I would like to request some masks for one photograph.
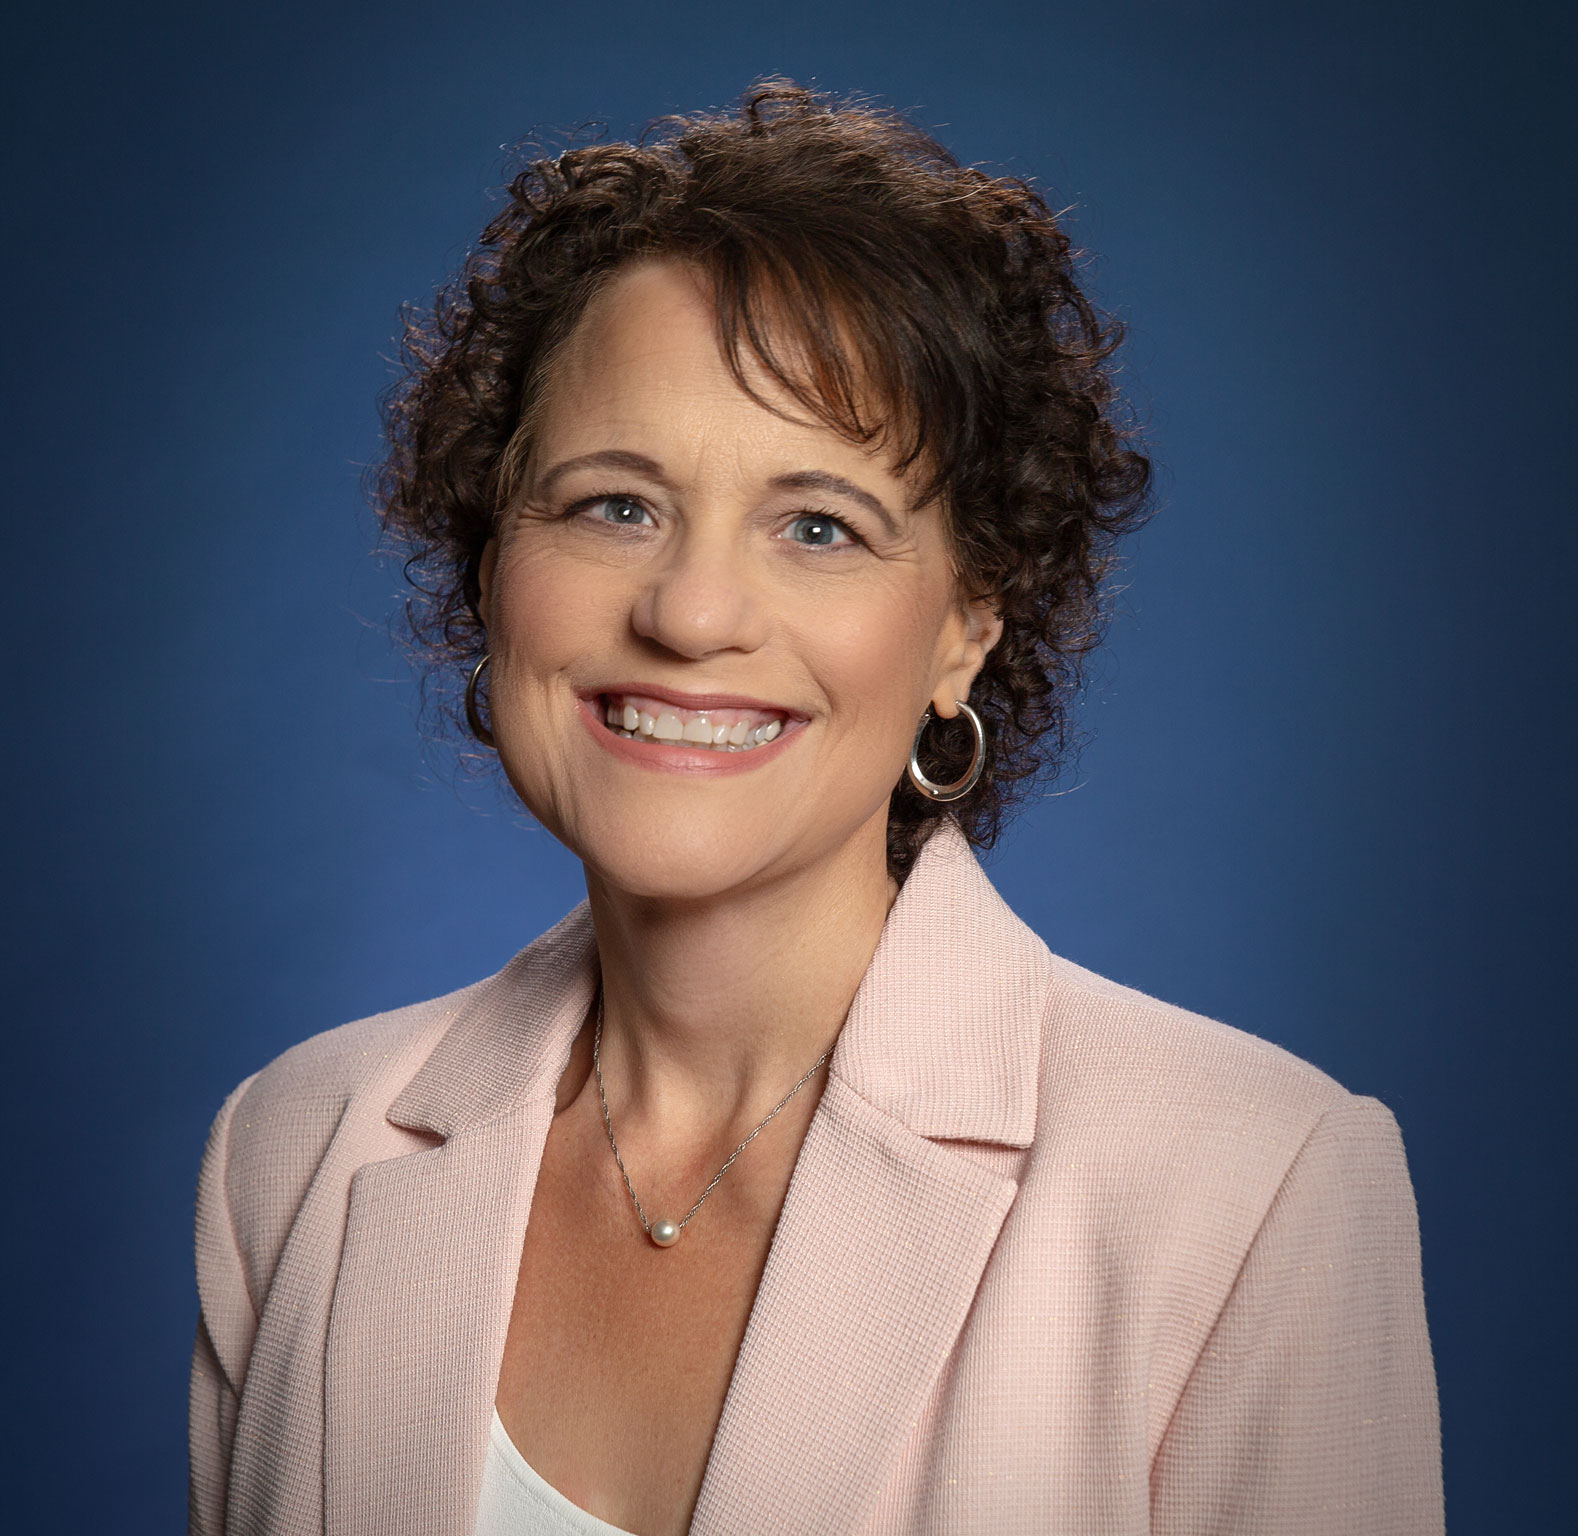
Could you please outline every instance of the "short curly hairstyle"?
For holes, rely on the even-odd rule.
[[[1151,469],[1112,376],[1122,325],[1093,307],[1076,278],[1077,252],[1044,199],[1029,183],[968,168],[897,112],[774,79],[756,84],[732,110],[658,119],[636,142],[587,143],[529,162],[509,184],[506,203],[431,311],[407,311],[402,374],[383,402],[390,450],[375,480],[374,502],[414,589],[406,620],[447,719],[464,724],[458,685],[485,653],[478,578],[484,551],[530,451],[534,408],[552,364],[594,294],[627,262],[677,257],[711,276],[722,355],[747,392],[744,349],[813,417],[860,443],[888,448],[901,474],[916,466],[925,498],[942,506],[954,567],[970,593],[991,596],[1005,625],[971,692],[987,731],[985,770],[969,795],[943,809],[901,777],[889,804],[888,867],[901,882],[941,815],[952,814],[975,846],[991,846],[1010,806],[1043,771],[1064,766],[1083,659],[1101,639],[1115,541],[1149,515]],[[928,732],[928,775],[954,780],[970,758],[970,731],[958,720]]]

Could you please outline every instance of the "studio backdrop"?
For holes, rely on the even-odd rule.
[[[1457,1534],[1558,1530],[1569,1496],[1557,1477],[1573,1438],[1570,1211],[1573,655],[1572,13],[1556,6],[976,3],[794,6],[276,3],[237,6],[57,4],[13,20],[6,92],[6,500],[11,872],[6,1049],[12,1116],[6,1525],[15,1531],[169,1533],[184,1520],[186,1372],[195,1319],[190,1208],[205,1129],[227,1091],[286,1047],[319,1030],[485,976],[582,898],[579,866],[422,725],[417,687],[393,635],[403,588],[363,497],[404,301],[425,302],[475,239],[520,140],[631,134],[655,114],[725,104],[764,74],[872,96],[909,113],[964,161],[1036,180],[1074,231],[1096,299],[1128,324],[1122,375],[1160,468],[1158,511],[1116,572],[1109,643],[1090,669],[1078,759],[1034,798],[986,864],[993,881],[1054,951],[1107,976],[1276,1041],[1397,1114],[1420,1202],[1426,1295],[1442,1394],[1449,1521]]]

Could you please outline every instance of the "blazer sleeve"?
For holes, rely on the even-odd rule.
[[[1324,1113],[1286,1173],[1184,1389],[1152,1467],[1152,1530],[1155,1536],[1313,1536],[1438,1536],[1444,1528],[1436,1383],[1424,1307],[1415,1201],[1396,1120],[1379,1100],[1352,1096]]]
[[[231,1124],[238,1106],[254,1079],[249,1077],[226,1099],[211,1126],[199,1176],[195,1225],[195,1241],[199,1312],[191,1366],[189,1400],[189,1536],[219,1536],[224,1527],[230,1459],[241,1389],[257,1324],[257,1310],[249,1289],[231,1214],[227,1189]]]

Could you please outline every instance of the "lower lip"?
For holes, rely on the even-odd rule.
[[[600,697],[578,699],[581,715],[596,741],[613,755],[632,764],[652,771],[702,776],[733,775],[750,771],[776,758],[796,741],[805,722],[798,720],[786,720],[782,731],[774,740],[746,751],[727,752],[682,743],[660,742],[626,737],[611,730],[602,718],[603,702]]]

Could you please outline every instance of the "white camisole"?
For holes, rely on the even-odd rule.
[[[587,1513],[539,1475],[517,1449],[495,1410],[493,1415],[474,1536],[632,1536],[627,1532]]]

